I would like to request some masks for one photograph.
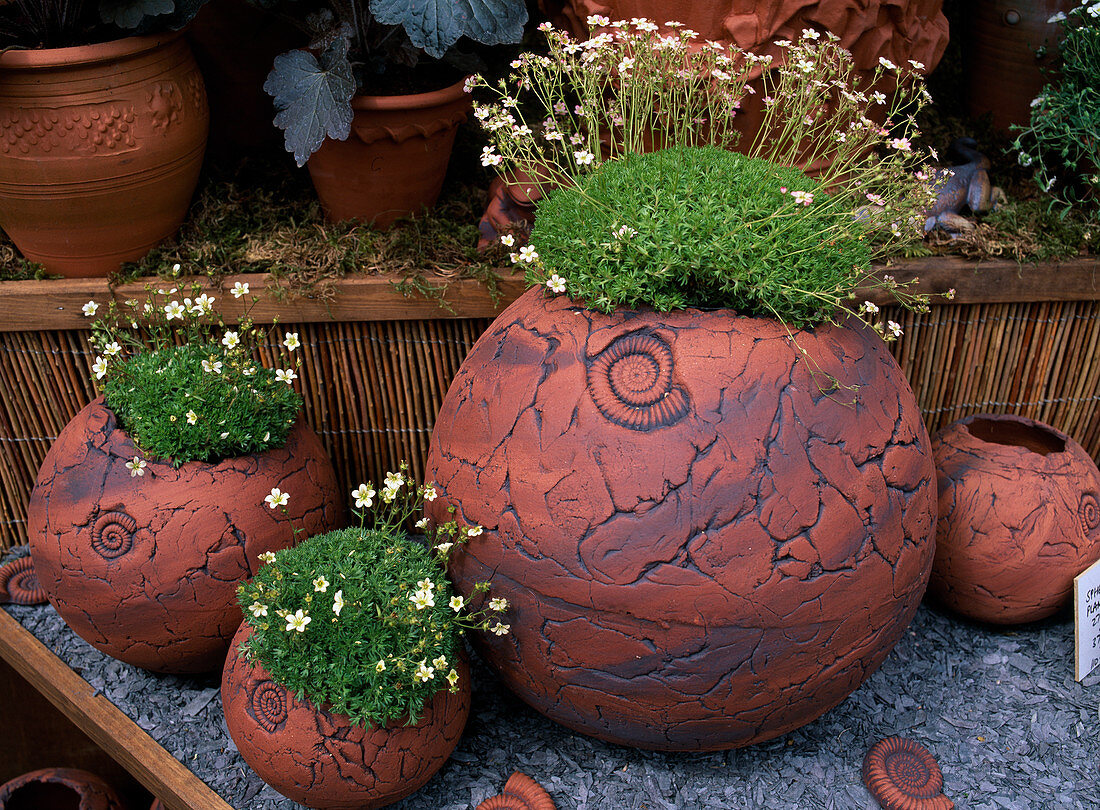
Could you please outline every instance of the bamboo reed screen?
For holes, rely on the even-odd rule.
[[[905,333],[892,349],[910,379],[930,432],[966,415],[979,412],[1016,413],[1047,422],[1080,441],[1095,458],[1100,452],[1100,300],[939,305],[924,315],[890,309],[883,313],[901,323]],[[363,480],[378,480],[404,458],[421,478],[435,415],[451,379],[476,338],[491,323],[487,318],[448,318],[312,323],[284,327],[299,332],[304,353],[299,383],[305,400],[305,417],[320,435],[348,489]],[[38,468],[54,438],[72,416],[94,395],[89,379],[91,358],[85,349],[87,333],[76,329],[0,332],[0,549],[25,542],[26,505]],[[283,326],[261,350],[267,364],[276,363]]]

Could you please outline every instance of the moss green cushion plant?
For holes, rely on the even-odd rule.
[[[577,185],[557,191],[541,204],[530,242],[537,253],[529,279],[535,284],[559,276],[552,286],[564,283],[565,293],[598,311],[609,312],[618,307],[650,307],[662,311],[693,307],[726,307],[750,315],[773,316],[798,328],[827,321],[869,269],[871,252],[864,226],[848,207],[834,202],[816,182],[798,170],[710,146],[674,148],[607,162]]]

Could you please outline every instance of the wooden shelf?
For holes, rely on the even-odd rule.
[[[132,720],[101,694],[96,694],[93,688],[4,610],[0,609],[0,656],[30,684],[41,693],[99,746],[128,771],[171,810],[232,810],[231,806],[156,742]]]
[[[187,279],[187,286],[196,281],[217,298],[217,310],[230,321],[242,314],[247,298],[233,299],[228,291],[236,281],[249,283],[251,294],[260,298],[251,313],[256,323],[271,323],[275,317],[286,323],[350,322],[460,318],[493,318],[526,288],[521,274],[501,270],[497,275],[501,295],[495,303],[484,284],[470,280],[451,281],[429,277],[428,284],[446,286],[447,309],[417,294],[406,296],[397,289],[398,276],[358,276],[334,280],[321,297],[296,296],[280,288],[268,291],[266,274],[239,275],[226,278],[221,289],[213,288],[207,279]],[[903,282],[919,277],[915,290],[939,295],[955,288],[953,304],[1100,300],[1100,258],[1082,257],[1058,263],[1024,264],[1004,260],[976,262],[956,257],[932,257],[904,261],[890,267],[875,268],[878,275],[891,274]],[[145,299],[147,283],[155,288],[170,288],[171,284],[163,279],[149,279],[111,289],[104,279],[64,279],[60,280],[0,282],[0,332],[87,328],[88,320],[80,310],[87,301]],[[859,296],[883,305],[891,300],[879,290],[860,291]]]

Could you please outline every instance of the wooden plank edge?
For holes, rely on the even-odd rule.
[[[90,685],[4,610],[0,608],[0,654],[15,670],[89,736],[92,740],[173,810],[234,810],[221,797],[170,754],[102,694],[96,694]]]
[[[483,282],[427,276],[428,284],[445,287],[445,307],[416,293],[406,296],[397,289],[397,275],[354,276],[334,280],[315,297],[297,296],[277,286],[269,290],[267,274],[229,276],[215,289],[206,278],[187,279],[176,296],[188,295],[193,282],[216,298],[215,308],[228,322],[238,319],[253,296],[258,299],[250,313],[257,324],[269,324],[276,318],[285,323],[347,322],[463,318],[493,318],[526,289],[520,274],[499,270],[496,275],[500,296],[495,302]],[[890,266],[876,266],[876,276],[893,275],[901,284],[917,279],[911,290],[933,295],[933,305],[1041,301],[1100,300],[1100,258],[1082,257],[1056,263],[1023,265],[1007,260],[976,262],[950,256],[906,260]],[[64,279],[60,280],[0,282],[0,332],[87,328],[88,321],[80,309],[91,299],[102,305],[111,300],[145,300],[147,284],[157,289],[171,290],[171,283],[161,279],[147,279],[110,290],[104,279]],[[856,291],[857,298],[887,305],[893,300],[882,288],[868,287]],[[249,284],[250,294],[238,300],[228,292],[236,282]],[[949,301],[942,296],[953,288],[955,297]]]

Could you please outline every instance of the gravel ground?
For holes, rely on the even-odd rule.
[[[498,792],[512,771],[522,770],[546,787],[560,810],[711,808],[746,809],[877,808],[860,779],[863,754],[877,740],[898,733],[928,746],[943,770],[946,794],[963,810],[1100,809],[1100,669],[1080,684],[1073,680],[1073,626],[1071,614],[1009,631],[967,623],[922,605],[910,629],[881,667],[848,699],[816,722],[771,742],[747,749],[707,754],[664,754],[632,750],[586,738],[546,720],[505,690],[490,671],[475,658],[473,707],[464,737],[447,765],[420,792],[394,806],[395,810],[467,810]],[[300,807],[264,785],[242,760],[224,728],[217,677],[185,678],[150,674],[102,655],[69,630],[51,607],[8,606],[6,610],[238,810],[289,810]]]

